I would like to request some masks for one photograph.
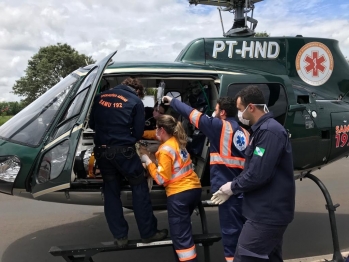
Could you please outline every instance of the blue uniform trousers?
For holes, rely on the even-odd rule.
[[[128,235],[128,224],[123,215],[122,203],[120,199],[121,181],[122,175],[126,176],[126,179],[131,180],[140,176],[144,176],[144,169],[137,153],[126,157],[121,153],[117,153],[112,157],[102,157],[97,160],[97,164],[100,169],[104,183],[103,187],[104,195],[104,209],[107,222],[110,230],[115,238],[120,238]],[[148,187],[145,179],[140,179],[141,183],[134,185],[130,184],[132,191],[132,201],[135,218],[137,223],[141,238],[148,238],[154,235],[157,231],[157,220],[153,213]]]
[[[191,248],[195,245],[192,237],[192,233],[191,216],[195,208],[201,200],[201,188],[196,189],[192,189],[188,190],[172,195],[167,198],[167,202],[168,218],[171,237],[173,244],[178,256],[180,261],[197,261],[195,248],[186,252],[184,251]]]
[[[234,262],[264,262],[268,261],[275,262],[282,262],[282,243],[283,235],[287,227],[283,225],[269,225],[260,223],[252,222],[251,220],[247,220],[245,223],[238,241],[238,244],[234,259]]]
[[[243,198],[232,195],[224,204],[218,206],[221,231],[223,247],[224,247],[224,253],[226,260],[230,262],[233,261],[239,236],[244,224],[245,220],[246,220],[242,214],[242,204]]]

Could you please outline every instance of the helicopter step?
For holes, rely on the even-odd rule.
[[[54,256],[62,256],[66,261],[71,262],[86,261],[93,262],[92,256],[102,252],[107,252],[129,250],[135,249],[152,248],[161,247],[172,246],[172,241],[169,237],[161,241],[152,242],[148,244],[144,244],[141,240],[130,240],[127,247],[123,248],[119,248],[112,242],[103,242],[95,244],[72,245],[68,246],[54,246],[50,248],[49,252]],[[204,207],[213,206],[217,206],[211,202],[213,201],[201,201],[198,205],[195,211],[200,217],[202,232],[202,234],[194,234],[193,237],[194,243],[197,244],[202,245],[204,249],[205,262],[210,262],[210,250],[209,248],[212,244],[221,240],[221,235],[214,233],[208,233],[208,229],[206,215]],[[175,261],[179,261],[176,253],[174,249]]]
[[[123,248],[119,248],[112,242],[103,242],[95,244],[76,245],[66,246],[54,246],[48,251],[54,256],[62,256],[65,260],[70,262],[85,261],[93,261],[92,256],[102,252],[122,251],[127,250],[148,248],[165,247],[172,245],[172,241],[169,237],[163,240],[147,244],[143,244],[140,240],[130,240],[127,247]],[[222,237],[218,234],[199,234],[193,235],[194,243],[197,244],[201,244],[205,247],[219,241]],[[205,261],[209,261],[209,258],[205,257]]]

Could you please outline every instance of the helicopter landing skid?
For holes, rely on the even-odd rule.
[[[125,251],[125,250],[138,249],[151,248],[171,246],[173,247],[171,238],[167,238],[161,241],[152,242],[148,244],[144,244],[139,240],[130,240],[126,248],[120,248],[116,246],[113,242],[103,242],[95,244],[74,245],[70,246],[54,246],[50,248],[49,252],[54,256],[59,256],[64,257],[65,261],[72,262],[84,261],[85,262],[93,262],[92,256],[102,252]],[[203,206],[214,206],[210,203],[206,203],[206,200],[204,204],[200,202],[197,208],[200,215],[201,224],[202,228],[202,234],[197,234],[193,235],[194,244],[198,244],[204,247],[205,262],[210,262],[210,251],[209,247],[214,243],[219,241],[221,238],[220,234],[209,234],[207,226],[206,214]],[[175,261],[179,261],[176,253],[174,249]]]
[[[336,223],[335,214],[336,208],[337,208],[341,205],[337,204],[333,205],[333,203],[330,195],[327,189],[320,179],[313,175],[309,173],[304,176],[315,182],[321,190],[325,198],[326,202],[326,209],[328,210],[331,228],[332,237],[333,245],[333,257],[331,261],[342,262],[344,261],[343,257],[340,251],[339,245],[338,234]]]

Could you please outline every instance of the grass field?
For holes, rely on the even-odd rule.
[[[13,116],[0,116],[0,126],[3,124]]]

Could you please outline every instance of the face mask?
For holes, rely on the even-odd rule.
[[[156,134],[155,135],[157,140],[161,141],[161,138],[159,134],[158,135],[158,130],[160,129],[156,129]]]
[[[268,109],[266,104],[254,104],[252,105],[259,106],[264,106],[264,112],[267,113],[269,112],[269,109]]]
[[[215,110],[212,114],[212,117],[215,117],[216,115]]]
[[[240,122],[245,125],[249,125],[250,120],[244,119],[242,115],[243,115],[243,114],[247,109],[249,106],[247,106],[243,112],[239,111],[238,112],[238,117]]]

